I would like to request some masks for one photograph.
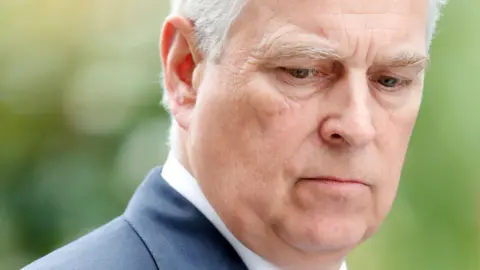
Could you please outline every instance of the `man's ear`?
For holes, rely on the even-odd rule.
[[[197,46],[194,33],[194,24],[189,20],[180,16],[174,16],[166,19],[162,31],[160,45],[160,51],[164,74],[164,84],[169,98],[168,105],[171,113],[180,127],[187,131],[191,116],[197,97],[197,83],[193,83],[195,71],[203,59],[202,55],[197,50]],[[198,78],[194,79],[197,82]]]

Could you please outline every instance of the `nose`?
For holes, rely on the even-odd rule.
[[[338,85],[330,90],[326,96],[327,100],[325,100],[328,108],[328,112],[323,119],[319,128],[319,135],[324,142],[332,146],[364,147],[374,140],[376,132],[373,122],[372,104],[373,104],[367,81],[363,79],[358,79],[348,78],[343,85]]]

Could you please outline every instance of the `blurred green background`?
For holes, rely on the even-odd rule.
[[[17,269],[38,257],[73,240],[122,213],[130,197],[149,169],[164,162],[167,152],[165,141],[169,124],[167,115],[159,105],[161,93],[159,82],[160,66],[157,47],[160,28],[168,9],[166,0],[36,0],[0,1],[0,269]],[[480,99],[480,87],[474,79],[480,77],[480,1],[476,0],[451,1],[440,24],[440,30],[432,48],[432,65],[427,77],[423,108],[414,134],[398,197],[391,214],[378,234],[351,254],[349,264],[352,270],[428,269],[475,270],[480,269]]]

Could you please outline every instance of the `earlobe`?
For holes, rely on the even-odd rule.
[[[167,19],[162,30],[161,46],[160,51],[163,66],[165,91],[168,91],[169,107],[172,114],[181,128],[188,129],[191,114],[196,103],[197,91],[197,85],[193,81],[194,74],[202,58],[196,49],[196,42],[194,38],[194,26],[189,20],[183,17],[176,16]]]

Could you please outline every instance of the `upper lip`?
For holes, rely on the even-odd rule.
[[[328,181],[338,182],[340,183],[353,184],[361,184],[367,186],[369,186],[369,184],[362,180],[349,178],[341,178],[333,176],[319,176],[317,177],[309,177],[303,178],[301,179],[308,180]]]

